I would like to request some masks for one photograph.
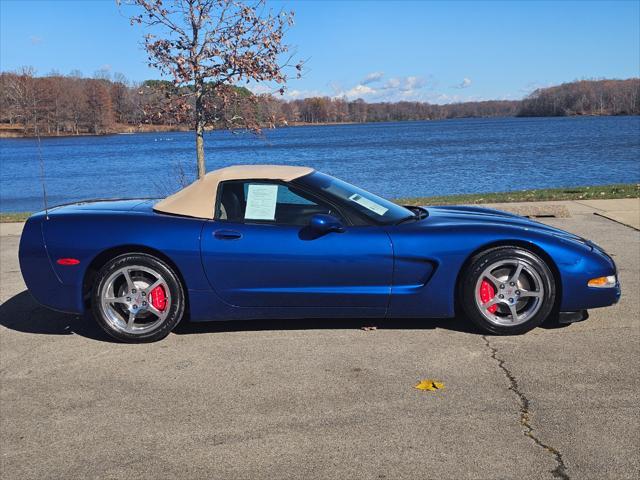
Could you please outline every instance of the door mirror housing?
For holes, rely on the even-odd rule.
[[[310,223],[310,227],[315,231],[323,234],[333,232],[341,233],[345,231],[345,229],[340,220],[335,217],[331,215],[325,214],[316,214],[311,217]]]

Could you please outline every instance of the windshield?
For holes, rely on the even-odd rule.
[[[313,189],[322,191],[325,195],[338,199],[340,204],[345,204],[378,223],[389,224],[393,224],[415,216],[411,211],[405,208],[364,190],[345,182],[325,174],[319,172],[315,172],[299,179],[299,182],[307,185]]]

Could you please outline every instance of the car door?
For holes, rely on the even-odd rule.
[[[201,251],[204,269],[213,288],[224,301],[238,307],[315,307],[370,308],[372,316],[385,314],[391,289],[393,258],[390,240],[384,229],[373,226],[350,226],[345,222],[344,231],[317,235],[309,228],[309,221],[314,214],[322,213],[340,217],[335,207],[307,192],[281,182],[256,180],[222,182],[218,191],[215,220],[206,222],[202,232]]]

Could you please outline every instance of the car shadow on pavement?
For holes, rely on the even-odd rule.
[[[172,332],[179,335],[249,331],[333,329],[354,330],[361,329],[426,330],[439,328],[449,330],[477,334],[481,333],[472,322],[466,319],[434,319],[419,318],[415,319],[266,319],[233,321],[195,322],[183,321]],[[114,342],[96,323],[89,313],[83,316],[56,312],[40,305],[27,291],[23,291],[0,305],[0,324],[6,328],[20,332],[45,335],[69,335],[74,334],[95,340],[109,342]]]
[[[267,319],[205,322],[181,322],[172,332],[179,335],[191,334],[233,332],[281,330],[379,330],[387,329],[392,330],[428,330],[436,328],[475,334],[481,333],[472,322],[465,319],[452,318],[442,319],[415,318],[409,319],[388,319],[344,318],[340,319],[332,318],[315,318],[311,319],[298,318],[294,319]]]
[[[27,333],[47,335],[67,335],[76,334],[91,339],[108,342],[114,342],[96,323],[89,314],[83,316],[58,312],[41,306],[27,291],[23,291],[0,305],[0,325],[12,330]]]

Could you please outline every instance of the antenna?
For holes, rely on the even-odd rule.
[[[42,154],[41,141],[37,120],[36,118],[34,130],[36,135],[37,141],[38,156],[39,160],[40,170],[40,179],[42,187],[44,208],[45,212],[45,216],[47,220],[49,219],[48,214],[48,209],[47,194],[45,180],[45,168],[44,159]]]

